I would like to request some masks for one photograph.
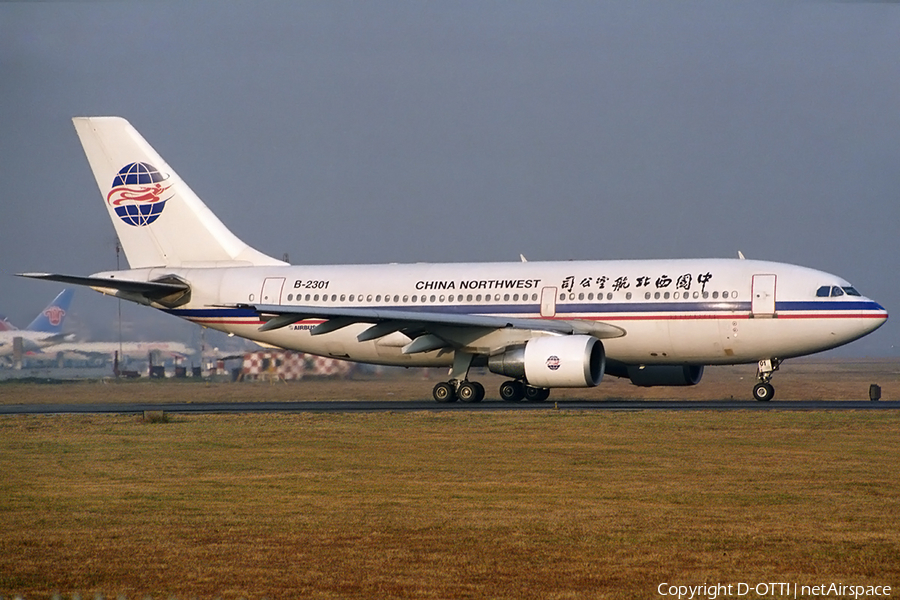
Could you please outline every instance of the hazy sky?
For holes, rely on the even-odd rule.
[[[70,121],[74,115],[119,115],[127,118],[238,236],[264,252],[299,263],[459,261],[577,259],[746,256],[795,263],[839,274],[897,315],[884,328],[842,351],[844,355],[898,356],[900,161],[900,5],[883,3],[752,2],[328,2],[0,3],[0,311],[23,327],[62,286],[14,278],[15,271],[49,271],[84,274],[115,267],[114,232]],[[112,335],[117,302],[82,289],[73,300],[74,325],[98,338]],[[124,318],[135,331],[186,338],[195,327],[148,309],[129,305]]]

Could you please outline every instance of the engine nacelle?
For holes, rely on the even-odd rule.
[[[514,378],[525,379],[530,385],[543,388],[558,387],[592,387],[600,384],[605,368],[605,353],[602,342],[595,337],[584,335],[573,335],[569,336],[548,336],[531,339],[522,346],[510,349],[501,354],[488,358],[488,367],[492,372]]]
[[[627,366],[627,373],[633,385],[644,387],[659,386],[689,386],[696,385],[702,378],[704,367],[700,365],[651,365],[642,367],[634,366]]]

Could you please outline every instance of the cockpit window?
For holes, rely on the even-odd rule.
[[[860,297],[861,295],[856,289],[850,286],[822,286],[817,289],[816,294],[817,297],[840,297],[846,295]]]

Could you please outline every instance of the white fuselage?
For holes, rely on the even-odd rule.
[[[322,319],[306,320],[264,333],[257,330],[263,323],[257,311],[239,305],[281,305],[287,307],[343,307],[391,309],[528,318],[597,321],[623,328],[625,335],[603,340],[607,358],[629,364],[741,364],[772,358],[782,359],[823,351],[853,341],[879,327],[888,318],[885,310],[872,300],[859,295],[821,296],[822,287],[852,288],[846,280],[824,272],[783,263],[729,259],[595,261],[376,265],[270,266],[203,268],[172,267],[96,274],[148,281],[172,274],[191,284],[190,303],[165,311],[198,324],[282,348],[376,364],[412,366],[450,365],[454,352],[404,353],[400,350],[412,340],[399,332],[372,341],[358,342],[356,336],[372,325],[362,322],[317,336],[309,333]],[[517,329],[473,330],[464,351],[487,355],[547,333]]]
[[[38,331],[20,330],[0,331],[0,356],[10,356],[14,354],[14,343],[15,338],[22,338],[22,351],[29,352],[37,351],[43,348],[57,344],[65,340],[65,336],[60,334]]]

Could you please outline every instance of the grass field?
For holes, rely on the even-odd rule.
[[[151,424],[131,415],[0,417],[0,595],[45,598],[53,594],[139,598],[656,598],[659,584],[790,582],[806,585],[840,583],[900,586],[900,416],[892,411],[864,412],[515,412],[172,416],[170,422]],[[47,394],[59,402],[82,396],[105,402],[104,393],[145,401],[151,386],[3,384],[0,401],[9,403]],[[228,395],[218,386],[167,383],[156,389],[156,401],[204,400],[205,393]],[[245,400],[298,386],[239,384]],[[424,383],[414,379],[401,384],[381,383],[381,394]]]

